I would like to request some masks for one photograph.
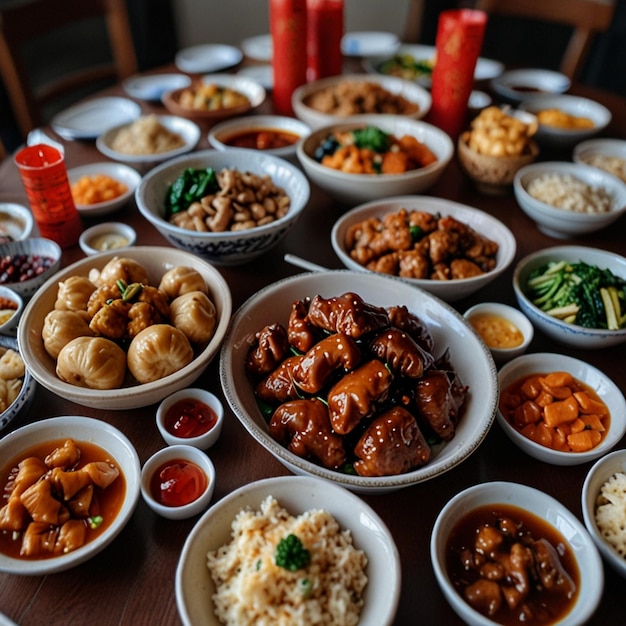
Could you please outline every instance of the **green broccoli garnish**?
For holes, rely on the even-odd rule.
[[[293,534],[289,534],[279,542],[276,548],[275,561],[276,565],[290,571],[296,571],[304,568],[310,563],[310,553],[304,546],[299,538]]]
[[[385,132],[376,127],[369,126],[361,129],[355,129],[352,133],[355,145],[359,148],[369,149],[377,153],[384,153],[389,150],[391,143],[391,135]]]

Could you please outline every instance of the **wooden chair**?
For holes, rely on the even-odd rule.
[[[560,71],[572,80],[578,79],[582,70],[595,35],[607,31],[612,21],[616,3],[612,0],[477,0],[474,4],[474,8],[482,10],[490,14],[537,21],[558,23],[572,28],[573,31],[561,60]]]
[[[47,104],[90,85],[101,84],[105,79],[121,80],[137,72],[137,62],[125,0],[30,0],[4,7],[0,11],[0,75],[6,87],[16,120],[25,138],[29,131],[43,123],[42,108]],[[34,87],[23,50],[36,39],[73,24],[78,25],[97,17],[104,17],[113,61],[109,63],[73,71],[64,75],[58,75],[41,87]],[[94,44],[86,37],[84,42],[87,47]],[[81,51],[77,50],[75,55],[81,55]]]

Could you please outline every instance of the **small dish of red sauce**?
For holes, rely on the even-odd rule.
[[[164,440],[170,445],[184,444],[193,446],[203,450],[210,448],[220,436],[224,417],[223,406],[219,398],[207,390],[199,388],[189,388],[178,391],[162,401],[157,410],[156,419],[158,428]]]
[[[213,495],[215,480],[215,470],[213,464],[207,455],[197,448],[186,445],[175,445],[161,449],[146,461],[142,470],[141,490],[143,498],[153,511],[162,516],[171,519],[184,519],[199,514],[207,508]]]

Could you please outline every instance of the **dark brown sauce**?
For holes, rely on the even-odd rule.
[[[94,497],[90,511],[101,516],[104,521],[94,530],[87,525],[85,544],[89,543],[105,532],[115,520],[123,504],[126,492],[126,481],[119,463],[105,450],[93,443],[74,440],[81,453],[81,458],[75,469],[79,469],[90,462],[105,461],[114,464],[120,471],[119,476],[104,490],[97,488]],[[62,447],[67,438],[52,440],[37,445],[23,452],[12,460],[0,470],[0,485],[2,489],[0,493],[0,508],[5,505],[9,495],[5,488],[10,476],[20,462],[29,457],[36,457],[43,461],[55,448]],[[31,557],[20,555],[21,537],[13,538],[11,531],[0,531],[0,552],[15,559],[30,560],[41,560],[61,556],[57,553],[46,554]]]
[[[301,138],[298,134],[282,130],[267,128],[245,130],[231,135],[222,142],[233,147],[245,148],[261,150],[267,150],[280,148],[295,144]]]
[[[573,585],[573,592],[565,593],[564,587],[551,590],[540,584],[532,585],[524,602],[528,609],[523,619],[520,615],[523,605],[514,610],[509,609],[504,600],[495,614],[488,617],[498,623],[507,626],[546,626],[563,618],[572,608],[577,598],[580,581],[578,566],[572,550],[558,530],[544,520],[521,508],[506,504],[480,506],[465,515],[457,522],[449,536],[446,548],[446,568],[453,585],[461,596],[467,601],[466,594],[467,588],[481,577],[476,570],[463,564],[468,550],[473,551],[478,529],[486,525],[495,528],[503,517],[515,522],[518,530],[513,538],[506,538],[501,551],[505,554],[512,543],[518,541],[523,544],[529,541],[542,539],[547,541],[557,552],[561,564]]]
[[[546,93],[545,90],[532,86],[518,85],[511,85],[510,88],[515,91],[529,93]]]

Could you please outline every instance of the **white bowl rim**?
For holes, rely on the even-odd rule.
[[[626,337],[626,328],[609,331],[605,329],[593,329],[573,324],[569,324],[549,315],[534,304],[527,296],[520,282],[522,273],[526,272],[530,263],[538,267],[552,260],[557,260],[560,254],[570,257],[580,256],[583,261],[583,256],[589,253],[599,254],[626,266],[626,259],[618,254],[606,250],[574,245],[569,245],[546,248],[530,253],[519,261],[514,269],[513,278],[513,288],[517,295],[521,297],[527,307],[544,322],[558,329],[584,336],[601,338],[610,333],[611,337],[620,336]],[[626,279],[626,273],[622,278]]]
[[[32,213],[25,205],[15,202],[0,202],[0,213],[4,212],[13,216],[19,217],[23,222],[23,229],[21,230],[20,237],[15,241],[22,241],[30,237],[34,227],[34,219]]]
[[[16,574],[41,575],[62,571],[81,564],[105,548],[121,531],[133,514],[140,495],[140,462],[135,447],[124,433],[107,422],[86,416],[72,415],[51,417],[25,425],[8,434],[0,440],[0,446],[4,447],[25,435],[43,428],[51,430],[50,437],[54,437],[54,427],[79,428],[84,427],[103,430],[120,441],[124,447],[135,474],[135,480],[125,475],[126,487],[126,496],[114,523],[98,537],[69,554],[36,561],[26,561],[9,557],[5,555],[0,555],[0,571]],[[106,450],[97,437],[91,437],[93,443]],[[80,441],[81,435],[77,434],[74,439]],[[121,465],[119,458],[115,460]]]
[[[201,76],[201,83],[206,84],[214,83],[219,86],[226,86],[241,90],[249,98],[252,109],[256,108],[262,104],[265,99],[267,94],[266,90],[260,82],[248,76],[223,72],[217,72],[215,73],[206,73]]]
[[[568,619],[576,608],[576,616],[572,624],[583,624],[592,616],[601,600],[604,584],[604,571],[601,558],[595,543],[584,525],[566,506],[550,495],[536,488],[520,483],[501,481],[491,481],[477,484],[467,488],[453,496],[444,506],[436,518],[431,535],[430,544],[430,554],[433,567],[439,586],[443,588],[445,583],[445,593],[450,603],[452,597],[457,606],[463,606],[465,614],[472,617],[471,623],[483,626],[493,626],[495,623],[466,603],[450,583],[445,567],[439,560],[440,536],[447,518],[462,503],[478,498],[479,502],[472,506],[467,504],[464,508],[468,511],[483,504],[496,503],[505,503],[524,509],[547,522],[560,533],[568,543],[576,558],[581,580],[586,571],[581,567],[577,552],[585,550],[589,560],[593,562],[593,575],[588,574],[589,589],[587,593],[589,597],[585,603],[580,603],[580,593],[573,608],[564,618],[564,623],[569,623]],[[536,497],[537,506],[533,508],[521,507],[516,501],[516,496],[522,493]],[[493,492],[506,494],[502,497],[491,497]],[[573,543],[571,537],[578,537]]]
[[[319,478],[308,476],[277,476],[258,480],[240,487],[226,495],[211,507],[196,523],[189,534],[182,548],[175,574],[175,582],[176,602],[181,619],[186,626],[191,626],[190,618],[184,602],[183,573],[185,561],[192,549],[194,541],[203,526],[209,523],[214,516],[219,515],[220,510],[240,499],[248,493],[258,494],[259,504],[266,496],[273,495],[276,489],[280,493],[281,487],[294,486],[303,492],[319,490],[328,493],[333,493],[345,500],[354,503],[354,510],[362,508],[369,519],[374,521],[378,529],[378,534],[393,557],[392,579],[387,579],[389,607],[387,614],[388,618],[383,624],[371,624],[363,626],[390,626],[395,615],[400,596],[402,576],[399,553],[392,535],[382,518],[361,498],[339,485],[327,482]],[[303,511],[321,507],[311,500],[311,505],[303,508]],[[280,495],[275,495],[279,505],[284,506]],[[367,552],[367,546],[357,546],[361,548]]]
[[[452,280],[445,284],[456,285],[470,285],[484,281],[486,275],[495,277],[507,269],[514,259],[517,247],[515,236],[505,224],[492,215],[479,209],[453,201],[433,196],[413,195],[397,196],[379,200],[375,200],[361,204],[345,213],[334,224],[331,231],[331,242],[336,253],[341,261],[345,264],[344,257],[349,258],[343,246],[338,243],[338,233],[348,222],[355,221],[355,216],[358,212],[379,206],[381,215],[396,211],[385,204],[390,203],[397,205],[404,203],[418,203],[417,210],[431,211],[431,209],[440,212],[444,215],[446,208],[467,213],[474,213],[481,216],[481,218],[498,226],[504,238],[503,243],[499,247],[499,252],[501,256],[493,270],[485,274],[468,278]],[[398,278],[406,283],[426,289],[432,281],[427,279]],[[359,269],[355,266],[348,269],[372,273],[364,267]]]
[[[606,390],[610,391],[615,398],[617,411],[611,411],[609,432],[599,445],[586,452],[564,452],[546,447],[524,436],[511,425],[498,408],[496,419],[501,427],[514,442],[523,442],[524,446],[543,458],[549,456],[553,458],[555,464],[577,464],[587,462],[605,454],[617,445],[626,432],[626,400],[618,387],[608,374],[586,362],[571,356],[555,353],[544,352],[527,354],[518,356],[502,366],[498,372],[499,385],[502,391],[505,386],[503,382],[506,377],[511,374],[511,370],[530,368],[534,372],[546,372],[553,371],[556,367],[560,371],[570,371],[574,368],[578,368],[597,378],[602,380]],[[541,364],[554,362],[555,366]]]

